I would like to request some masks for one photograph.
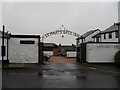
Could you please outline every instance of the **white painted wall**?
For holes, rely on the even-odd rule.
[[[115,32],[112,32],[112,37],[113,38],[109,39],[109,35],[110,34],[106,33],[106,39],[104,39],[104,34],[101,35],[101,42],[118,42],[118,38],[116,38]]]
[[[114,56],[117,51],[120,50],[120,44],[116,44],[110,43],[112,44],[104,43],[87,43],[86,48],[86,60],[87,62],[91,62],[98,63],[96,62],[100,63],[98,62],[103,63],[107,63],[108,62],[109,63],[114,62]]]
[[[36,38],[10,38],[9,43],[9,57],[10,63],[38,63],[38,39]],[[34,40],[35,42],[35,44],[20,44],[20,40]]]
[[[53,51],[44,51],[42,52],[49,55],[49,56],[53,56]]]
[[[76,51],[67,51],[67,57],[76,57]]]

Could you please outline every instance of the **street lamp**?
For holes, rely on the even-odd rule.
[[[120,42],[120,22],[114,24],[117,26],[118,26],[118,42]]]
[[[3,25],[2,38],[2,46],[1,48],[2,52],[1,50],[2,54],[1,52],[2,56],[2,62],[3,62],[5,54],[4,56],[5,49],[4,51],[5,48],[4,43],[4,38],[5,26]]]

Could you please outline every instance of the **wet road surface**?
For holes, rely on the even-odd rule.
[[[116,73],[101,71],[93,69],[78,63],[51,63],[49,64],[43,65],[38,68],[33,68],[35,69],[29,68],[16,68],[8,69],[10,68],[3,69],[3,88],[119,88],[120,82],[120,74],[116,72]]]

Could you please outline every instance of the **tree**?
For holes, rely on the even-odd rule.
[[[115,63],[120,65],[120,51],[118,51],[115,55],[115,57],[114,55]]]

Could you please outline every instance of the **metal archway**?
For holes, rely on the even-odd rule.
[[[74,36],[78,38],[79,36],[80,38],[80,34],[76,33],[72,31],[70,31],[67,29],[62,25],[62,27],[55,31],[52,31],[43,35],[42,37],[42,41],[44,41],[44,39],[52,35],[61,34],[66,34]]]

